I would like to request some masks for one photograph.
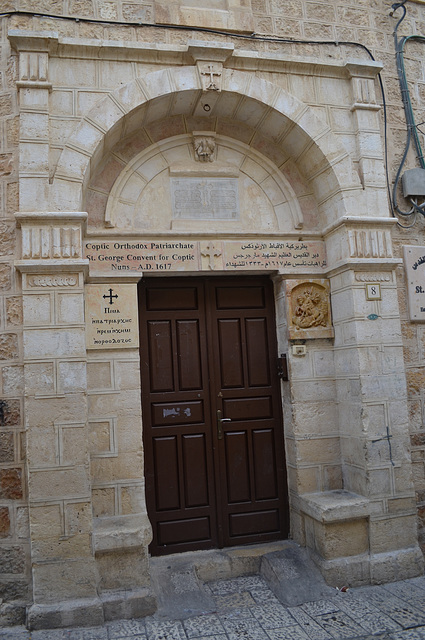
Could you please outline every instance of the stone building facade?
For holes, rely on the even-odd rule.
[[[425,532],[425,304],[420,301],[425,289],[425,220],[420,211],[404,218],[393,209],[391,193],[405,145],[407,127],[395,61],[394,28],[406,9],[398,34],[425,36],[425,2],[413,0],[394,8],[385,0],[145,0],[5,0],[1,8],[0,89],[0,409],[0,625],[26,621],[29,627],[56,626],[147,614],[155,608],[149,573],[149,555],[290,537],[308,548],[329,584],[371,584],[414,576],[422,573]],[[404,64],[419,138],[425,111],[424,45],[419,37],[406,42]],[[402,172],[420,166],[410,149]],[[410,194],[423,196],[421,176]],[[410,208],[399,191],[400,210]]]

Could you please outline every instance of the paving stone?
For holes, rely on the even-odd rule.
[[[66,638],[69,638],[69,629],[52,629],[48,630],[39,630],[31,632],[31,640],[66,640]],[[0,640],[3,640],[2,636],[0,634]]]
[[[222,595],[231,593],[235,593],[243,591],[250,591],[251,589],[262,588],[269,589],[267,582],[259,576],[245,576],[228,580],[220,580],[207,583],[208,586],[213,594]]]
[[[124,638],[127,636],[132,636],[137,635],[141,637],[146,637],[146,631],[145,624],[143,620],[119,620],[107,624],[108,636],[109,640],[113,640],[117,638]]]
[[[82,628],[71,630],[69,631],[69,635],[65,635],[66,640],[108,640],[108,633],[106,627],[97,627],[93,628]]]
[[[315,619],[331,636],[337,640],[341,640],[341,638],[351,638],[362,635],[364,630],[349,616],[345,612],[339,611],[335,611],[330,613],[318,616]]]
[[[258,622],[254,619],[248,620],[227,621],[223,621],[224,626],[229,640],[237,640],[241,639],[254,640],[269,640],[269,637]]]
[[[192,639],[195,640],[228,640],[227,635],[223,634],[219,634],[221,635],[216,635],[210,636],[212,635],[206,636],[207,635],[201,636],[195,636],[197,637]]]
[[[296,625],[296,621],[288,611],[288,609],[282,605],[268,604],[260,607],[253,607],[251,611],[256,620],[260,623],[263,628],[267,630],[269,629],[280,628],[284,626]]]
[[[14,628],[8,628],[0,629],[0,640],[30,640],[30,633],[25,629],[21,627]],[[47,639],[47,636],[43,636]]]
[[[420,629],[410,629],[402,631],[396,633],[391,635],[391,640],[424,640],[425,636],[425,627]]]
[[[226,595],[221,595],[213,596],[215,602],[217,606],[217,611],[224,611],[228,610],[249,608],[255,606],[256,604],[250,593],[246,591],[246,592],[228,594]]]
[[[304,611],[299,607],[293,607],[288,610],[294,618],[298,624],[312,640],[330,640],[332,637],[316,622]]]
[[[313,617],[319,615],[326,614],[338,611],[339,608],[335,601],[329,600],[319,600],[315,602],[308,602],[300,606],[307,614]]]
[[[212,615],[208,615],[204,616],[198,616],[184,620],[183,624],[186,634],[189,639],[198,638],[202,636],[209,637],[222,634],[224,633],[224,628],[218,616]]]
[[[266,588],[253,588],[255,589],[250,589],[250,593],[253,598],[258,605],[265,604],[269,604],[273,603],[277,605],[280,604],[279,600],[273,593],[270,589]]]
[[[301,627],[297,625],[289,627],[280,629],[271,630],[267,632],[270,640],[309,640],[309,637]]]
[[[400,630],[400,626],[391,618],[372,605],[363,598],[349,597],[339,599],[339,608],[344,611],[357,621],[359,625],[363,627],[368,632],[375,634],[381,632],[395,630]]]
[[[187,640],[187,637],[181,622],[167,622],[169,621],[159,622],[150,620],[146,622],[147,640]]]

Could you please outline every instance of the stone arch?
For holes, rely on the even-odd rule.
[[[343,215],[351,213],[355,196],[362,188],[348,153],[336,138],[327,124],[316,116],[310,107],[280,87],[245,72],[224,69],[222,89],[208,119],[220,116],[234,119],[236,131],[234,137],[242,139],[250,129],[255,132],[257,149],[261,151],[261,136],[269,140],[288,157],[294,158],[298,166],[302,166],[305,177],[312,187],[319,206],[326,205],[326,223],[332,223]],[[80,122],[61,153],[52,184],[52,210],[82,210],[84,192],[94,171],[108,152],[124,136],[129,136],[144,124],[153,122],[161,117],[190,113],[192,118],[205,121],[205,113],[200,111],[201,99],[205,98],[196,67],[183,67],[152,72],[111,93],[97,103]]]

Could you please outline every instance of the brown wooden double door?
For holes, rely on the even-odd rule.
[[[277,353],[272,285],[268,278],[186,278],[144,279],[140,284],[141,363],[147,505],[154,532],[151,553],[155,555],[265,541],[287,537],[288,532],[288,511],[283,444],[283,433],[276,364]]]

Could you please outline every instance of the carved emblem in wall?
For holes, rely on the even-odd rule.
[[[193,143],[195,155],[195,160],[199,162],[213,162],[215,158],[216,147],[215,134],[214,132],[194,132],[193,139]]]
[[[289,335],[290,339],[295,339],[299,338],[303,339],[333,337],[334,333],[331,321],[331,316],[329,290],[329,282],[326,280],[289,280],[286,284],[288,303],[288,319]]]
[[[59,276],[45,275],[34,275],[28,277],[28,282],[29,286],[34,287],[61,287],[76,286],[78,281],[78,276],[71,274],[63,274]]]
[[[202,87],[204,91],[213,91],[220,92],[222,87],[222,74],[223,64],[216,62],[198,62],[197,64],[198,68],[201,78]]]

